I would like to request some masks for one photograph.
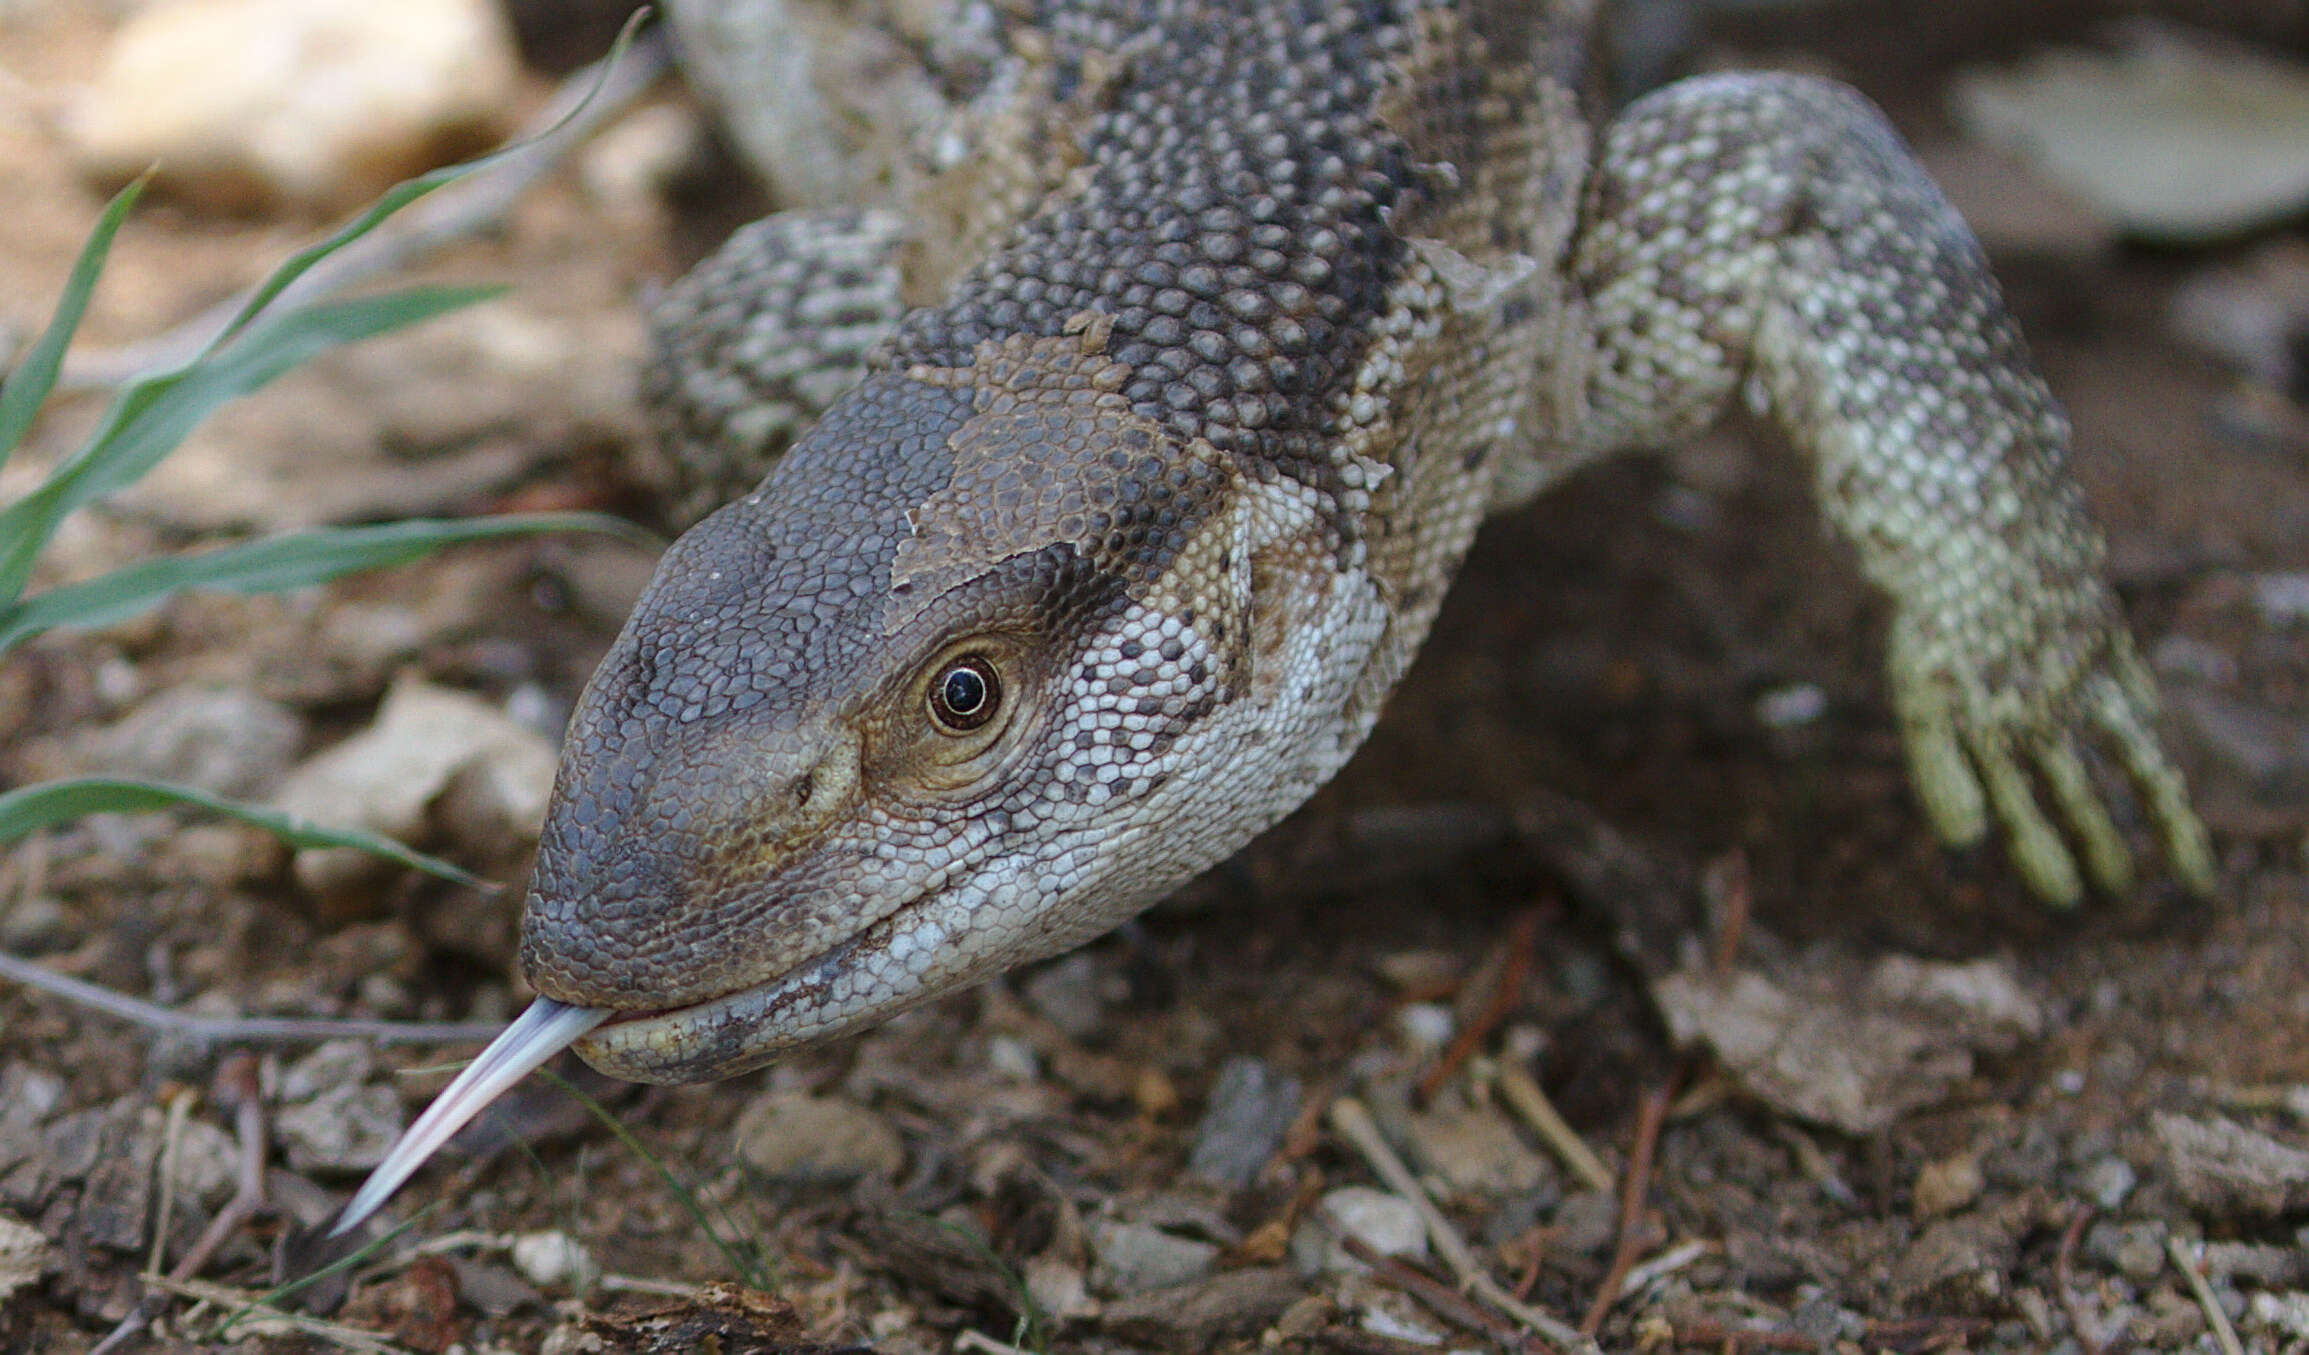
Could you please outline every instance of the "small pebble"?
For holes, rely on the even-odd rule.
[[[365,1082],[377,1068],[374,1045],[362,1040],[343,1039],[324,1042],[283,1070],[279,1090],[279,1098],[286,1103],[306,1102],[338,1088]]]
[[[776,1179],[806,1184],[840,1184],[868,1177],[893,1178],[904,1167],[904,1145],[896,1129],[879,1114],[840,1097],[815,1097],[801,1092],[773,1092],[755,1099],[742,1111],[731,1132],[738,1157],[749,1169]]]
[[[2249,1313],[2254,1324],[2297,1339],[2309,1337],[2309,1293],[2295,1292],[2284,1293],[2256,1292],[2250,1300]]]
[[[1799,683],[1773,689],[1758,697],[1755,704],[1756,718],[1768,729],[1786,729],[1802,727],[1816,722],[1828,712],[1827,692],[1815,684]]]
[[[2121,1157],[2111,1155],[2098,1158],[2085,1170],[2083,1183],[2086,1191],[2097,1207],[2105,1211],[2112,1211],[2120,1207],[2131,1194],[2138,1182],[2137,1174],[2130,1164]]]
[[[2253,591],[2254,601],[2263,621],[2273,626],[2309,623],[2309,572],[2259,574],[2254,580]]]
[[[20,1290],[38,1284],[47,1270],[58,1261],[55,1249],[42,1232],[31,1226],[4,1215],[0,1215],[0,1305],[4,1305]]]
[[[1326,1193],[1291,1237],[1291,1258],[1302,1274],[1366,1272],[1367,1267],[1347,1252],[1340,1237],[1353,1235],[1381,1256],[1423,1257],[1427,1250],[1426,1227],[1415,1205],[1397,1196],[1372,1188],[1349,1185]]]
[[[523,1234],[512,1245],[511,1258],[518,1272],[532,1284],[544,1289],[582,1291],[589,1287],[596,1272],[590,1255],[581,1242],[563,1231],[548,1230]]]
[[[1489,1106],[1447,1102],[1409,1116],[1405,1129],[1411,1147],[1425,1166],[1442,1177],[1452,1190],[1494,1197],[1525,1194],[1538,1190],[1553,1175],[1548,1162],[1523,1143],[1514,1128],[1500,1112]]]
[[[1912,1189],[1912,1207],[1917,1219],[1928,1219],[1948,1215],[1971,1205],[1980,1196],[1985,1184],[1978,1157],[1971,1153],[1961,1153],[1926,1164],[1920,1172]]]
[[[1211,1272],[1221,1249],[1216,1244],[1177,1236],[1145,1223],[1101,1220],[1092,1227],[1092,1242],[1104,1291],[1119,1295],[1130,1295],[1197,1281]]]
[[[1225,1063],[1215,1081],[1190,1154],[1189,1172],[1210,1183],[1238,1189],[1249,1184],[1281,1145],[1283,1136],[1299,1111],[1304,1092],[1299,1081],[1256,1059],[1236,1056]]]
[[[1102,967],[1090,952],[1078,951],[1036,971],[1023,983],[1023,996],[1030,1007],[1074,1040],[1087,1040],[1100,1033],[1105,1026],[1108,1007],[1104,987],[1106,976]]]
[[[290,1167],[300,1172],[364,1172],[376,1166],[400,1135],[406,1121],[399,1095],[389,1086],[353,1084],[332,1088],[301,1104],[285,1107],[275,1119],[276,1133],[285,1146]]]
[[[2082,1251],[2090,1259],[2137,1282],[2147,1282],[2155,1279],[2167,1266],[2165,1247],[2166,1226],[2158,1221],[2099,1222],[2088,1229]]]
[[[1451,1038],[1456,1025],[1450,1008],[1434,1003],[1411,1003],[1399,1009],[1395,1018],[1396,1029],[1404,1042],[1416,1051],[1430,1052],[1441,1049]]]
[[[1554,1244],[1571,1253],[1592,1256],[1600,1255],[1609,1249],[1617,1235],[1619,1206],[1616,1197],[1608,1191],[1584,1191],[1567,1196],[1550,1221],[1554,1234]]]
[[[988,1069],[997,1077],[1011,1082],[1028,1083],[1038,1081],[1042,1074],[1040,1059],[1028,1044],[1014,1036],[998,1035],[988,1039],[986,1058]]]
[[[19,900],[0,920],[0,948],[16,955],[28,957],[45,954],[64,947],[70,943],[72,936],[69,914],[60,901],[51,895],[37,894]]]
[[[183,1123],[177,1142],[173,1183],[180,1199],[196,1200],[211,1211],[221,1206],[237,1191],[240,1153],[236,1139],[218,1125],[196,1115]],[[156,1136],[161,1132],[160,1113],[156,1108],[153,1129]]]

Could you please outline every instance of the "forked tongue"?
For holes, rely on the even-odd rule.
[[[328,1236],[341,1236],[372,1214],[439,1148],[509,1087],[612,1015],[607,1010],[578,1007],[540,997],[487,1046],[429,1106],[403,1134],[349,1202]]]

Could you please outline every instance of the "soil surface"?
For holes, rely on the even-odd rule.
[[[1351,1139],[1337,1103],[1364,1105],[1499,1285],[1575,1327],[1608,1285],[1607,1350],[2217,1350],[2216,1308],[2250,1349],[2309,1349],[2309,888],[2309,424],[2284,392],[2247,387],[2174,337],[2174,290],[2285,242],[2269,234],[2210,251],[2086,250],[1999,254],[1999,274],[2079,432],[2076,470],[2110,538],[2118,587],[2169,697],[2168,727],[2221,849],[2222,896],[2192,903],[2160,880],[2067,916],[2034,905],[2000,856],[1942,853],[1912,801],[1878,673],[1884,614],[1816,523],[1800,469],[1765,429],[1736,423],[1668,456],[1607,466],[1486,531],[1429,644],[1366,751],[1299,816],[1173,903],[1077,953],[726,1085],[643,1090],[562,1069],[624,1127],[616,1135],[540,1079],[405,1189],[391,1211],[412,1227],[347,1271],[279,1301],[306,1329],[234,1314],[237,1301],[329,1259],[313,1236],[360,1177],[361,1133],[413,1115],[468,1049],[265,1048],[255,1063],[0,982],[0,1350],[87,1351],[136,1306],[157,1220],[173,1262],[226,1206],[248,1124],[269,1165],[267,1198],[177,1299],[128,1348],[835,1351],[1540,1349],[1506,1304],[1468,1298],[1412,1225],[1408,1256],[1367,1274],[1327,1256],[1323,1219],[1366,1207],[1380,1237],[1404,1208]],[[202,434],[175,478],[76,522],[42,579],[304,522],[564,505],[641,512],[651,485],[630,402],[642,296],[682,267],[733,194],[615,209],[574,169],[532,191],[500,231],[427,262],[425,277],[509,281],[511,298],[289,378]],[[47,637],[0,661],[0,786],[175,736],[119,730],[179,688],[260,710],[278,748],[246,769],[260,795],[294,762],[370,726],[389,685],[424,680],[554,731],[648,567],[635,547],[570,538],[479,548],[289,599],[190,598],[115,630]],[[196,820],[106,818],[51,832],[0,857],[0,945],[96,985],[198,1012],[501,1022],[525,1002],[511,950],[517,889],[493,895],[398,874],[326,889],[256,834]],[[1859,83],[1931,154],[1955,138],[1941,108],[1954,69],[2083,32],[2103,6],[2055,5],[2015,32],[2009,3],[1859,6],[1750,17],[1698,44],[1706,64],[1793,59]],[[151,334],[255,277],[317,223],[206,218],[159,204],[129,225],[87,332],[96,346]],[[31,117],[0,123],[0,326],[33,330],[102,201]],[[1723,1044],[1680,1049],[1660,1013],[1697,984],[1728,1004],[1738,974],[1766,1031],[1814,1033],[1753,1063]],[[9,22],[10,67],[67,83],[97,59],[103,22],[65,5]],[[1518,1077],[1534,1080],[1601,1163],[1592,1179],[1515,1110]],[[422,844],[505,881],[523,867],[435,809]],[[90,421],[88,403],[59,407],[0,487],[11,498]],[[1942,1007],[1882,996],[1911,979],[1943,992]],[[2257,8],[2242,37],[2293,37]],[[1625,1212],[1631,1158],[1649,1179]]]

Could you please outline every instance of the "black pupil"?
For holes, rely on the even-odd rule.
[[[948,671],[943,680],[941,688],[941,701],[948,712],[956,716],[969,717],[979,713],[988,699],[987,682],[983,675],[972,667],[958,666]]]

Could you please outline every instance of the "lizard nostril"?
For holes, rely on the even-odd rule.
[[[802,773],[794,782],[792,792],[797,808],[807,808],[815,789],[816,775],[813,770]]]

